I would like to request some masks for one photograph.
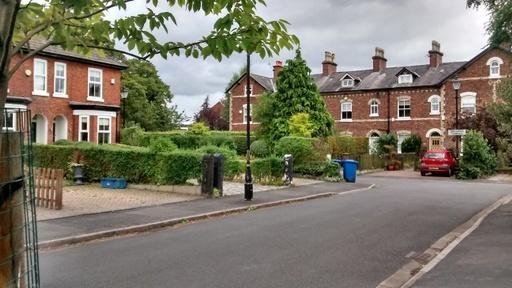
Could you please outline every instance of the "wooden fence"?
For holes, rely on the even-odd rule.
[[[36,205],[41,207],[58,210],[62,209],[63,183],[64,173],[65,172],[61,169],[39,168],[35,168],[35,179],[36,201]]]

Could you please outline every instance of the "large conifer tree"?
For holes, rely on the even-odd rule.
[[[326,105],[314,81],[310,75],[311,71],[306,62],[301,56],[300,50],[297,50],[295,58],[287,61],[277,80],[277,91],[272,94],[264,95],[262,100],[255,111],[256,120],[261,123],[259,133],[264,137],[271,141],[276,141],[282,137],[290,135],[288,123],[289,119],[294,115],[298,113],[305,113],[309,114],[313,130],[312,137],[322,137],[332,135],[334,126],[334,120],[327,110]]]

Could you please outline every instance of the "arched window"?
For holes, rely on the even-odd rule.
[[[501,74],[501,65],[504,63],[502,59],[498,57],[493,57],[489,59],[486,64],[489,66],[489,77],[494,78],[499,78]]]
[[[351,121],[352,119],[352,102],[342,102],[341,105],[341,121]]]
[[[377,99],[372,99],[369,104],[370,106],[370,117],[378,117],[379,115],[379,103]]]
[[[430,115],[439,115],[441,110],[441,100],[440,96],[436,95],[433,95],[429,97],[428,101],[430,104]]]

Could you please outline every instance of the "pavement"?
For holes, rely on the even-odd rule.
[[[295,287],[375,287],[410,261],[410,256],[420,253],[505,195],[512,193],[509,184],[451,181],[427,181],[416,179],[362,176],[356,184],[323,183],[259,193],[255,201],[259,203],[302,195],[326,192],[341,192],[375,183],[375,188],[357,190],[324,198],[220,217],[167,229],[125,237],[40,252],[42,287]],[[199,200],[162,206],[164,211],[181,211],[181,215],[205,211],[205,207],[232,207],[246,203],[237,196],[214,200]],[[54,222],[55,226],[46,226],[46,233],[82,224],[86,226],[111,221],[108,217],[77,223]],[[154,215],[143,211],[112,218],[114,222],[129,222]],[[438,283],[428,287],[457,287]],[[192,207],[179,207],[191,203],[202,203]],[[483,285],[477,287],[499,287],[503,286]],[[502,257],[504,263],[512,263]],[[153,211],[156,215],[162,211]],[[485,228],[486,222],[480,228]]]
[[[334,191],[338,192],[367,187],[365,184],[337,183],[320,182],[313,180],[300,180],[300,186],[289,188],[257,185],[253,201],[245,201],[242,195],[243,191],[243,183],[228,183],[228,190],[233,195],[215,199],[206,199],[202,198],[192,201],[166,203],[158,205],[125,209],[114,209],[101,213],[90,213],[73,216],[38,221],[38,235],[40,243],[105,231],[111,231],[128,227],[145,225],[171,219],[177,219],[221,211],[240,208],[244,209],[250,206],[261,205],[274,202],[303,197],[313,197],[317,195]],[[119,197],[115,200],[102,197],[103,201],[111,203],[106,205],[116,205],[125,201],[118,201]],[[237,187],[237,193],[233,192],[233,187]],[[171,226],[176,223],[170,223],[170,225],[158,225],[161,226]],[[40,214],[42,209],[38,208],[37,213]],[[103,193],[109,191],[99,191]]]
[[[420,288],[448,287],[453,288],[478,288],[482,287],[497,288],[501,287],[506,288],[512,287],[512,203],[501,206],[497,209],[486,218],[479,227],[466,238],[437,265],[429,272],[422,276],[413,287]]]

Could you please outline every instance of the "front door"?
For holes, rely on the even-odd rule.
[[[429,139],[429,150],[433,150],[442,149],[444,148],[443,138],[439,136],[431,136]]]

